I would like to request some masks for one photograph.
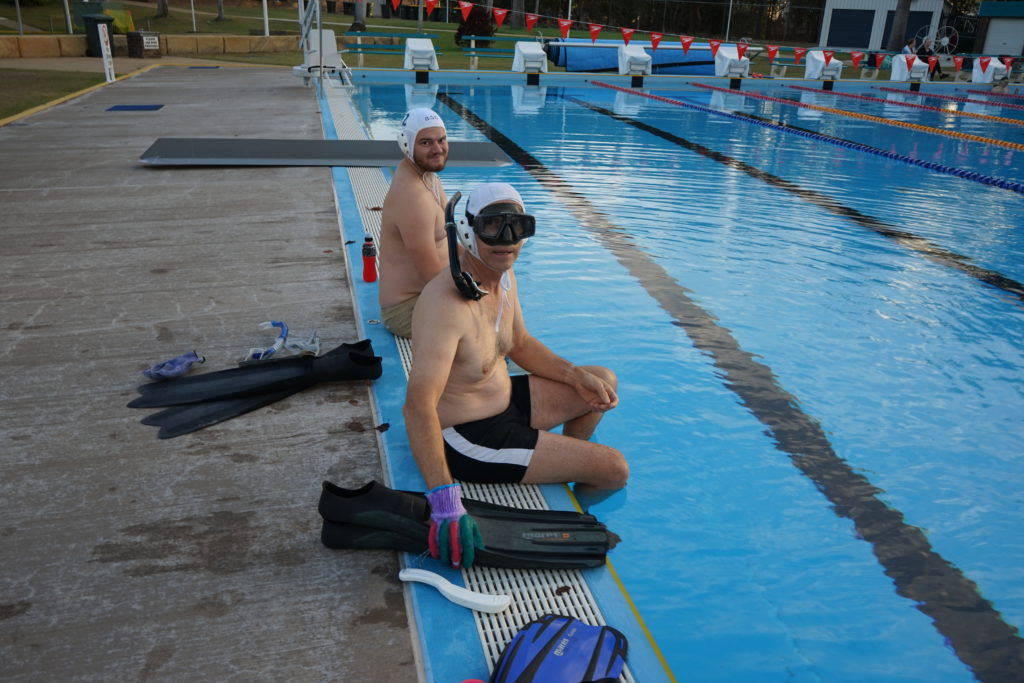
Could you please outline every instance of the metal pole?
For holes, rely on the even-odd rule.
[[[727,25],[725,35],[725,41],[728,42],[729,40],[729,36],[731,25],[731,15],[733,3],[733,0],[729,0],[729,7],[728,12]]]
[[[572,4],[572,0],[569,0],[568,6],[568,10],[566,19],[567,19],[571,20]]]
[[[269,36],[269,26],[268,9],[267,0],[262,0],[263,23],[264,25],[264,36]]]
[[[71,17],[68,0],[64,0],[63,5],[67,31],[69,35],[74,35],[73,24]]]
[[[194,5],[194,0],[190,0],[190,5],[191,9],[193,33],[197,33],[195,14]]]
[[[20,4],[19,0],[15,0],[16,13],[19,35],[24,35],[24,33],[22,21],[20,8]]]

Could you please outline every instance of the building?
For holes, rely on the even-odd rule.
[[[982,54],[1017,56],[1024,55],[1024,1],[1000,1],[998,2],[983,2],[980,7],[977,43]]]
[[[827,0],[819,38],[819,45],[840,49],[884,50],[887,46],[898,0]],[[906,31],[906,38],[917,36],[937,36],[951,10],[945,0],[912,0]],[[1024,2],[992,2],[999,5],[1014,4],[1024,6]]]

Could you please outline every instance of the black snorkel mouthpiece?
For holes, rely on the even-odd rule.
[[[458,245],[457,228],[454,215],[455,208],[461,197],[461,192],[456,192],[448,202],[445,209],[445,228],[447,236],[450,271],[456,286],[461,294],[471,300],[478,300],[490,292],[481,288],[477,282],[469,273],[461,270],[458,251]]]

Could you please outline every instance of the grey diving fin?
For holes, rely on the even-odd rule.
[[[619,539],[592,515],[568,511],[528,510],[508,507],[464,498],[463,503],[480,528],[485,547],[477,550],[475,563],[481,566],[527,569],[578,569],[604,566],[607,552]],[[345,489],[324,481],[319,507],[323,522],[321,541],[327,547],[338,549],[395,549],[419,554],[426,551],[429,526],[429,506],[423,494],[392,490],[374,481],[358,489]]]
[[[382,375],[381,358],[374,356],[369,340],[354,344],[343,344],[320,356],[299,356],[244,363],[240,367],[141,385],[137,388],[140,396],[129,403],[128,407],[138,408],[174,406],[285,391],[291,388],[293,393],[322,382],[378,378]]]
[[[163,439],[171,438],[196,431],[257,409],[288,397],[298,392],[302,388],[290,388],[281,391],[256,394],[242,397],[171,406],[142,419],[141,424],[160,427],[157,437]]]

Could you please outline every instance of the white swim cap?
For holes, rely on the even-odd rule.
[[[446,130],[444,123],[440,116],[431,109],[423,108],[417,108],[409,111],[403,119],[401,130],[398,135],[398,143],[405,156],[415,163],[413,155],[413,150],[418,133],[427,128],[438,127]]]
[[[479,185],[471,193],[466,205],[465,216],[460,218],[457,225],[457,234],[460,242],[471,254],[480,259],[477,237],[473,230],[471,223],[472,219],[488,206],[498,203],[507,203],[512,202],[519,205],[525,214],[525,205],[520,195],[516,189],[507,183],[493,182]]]

